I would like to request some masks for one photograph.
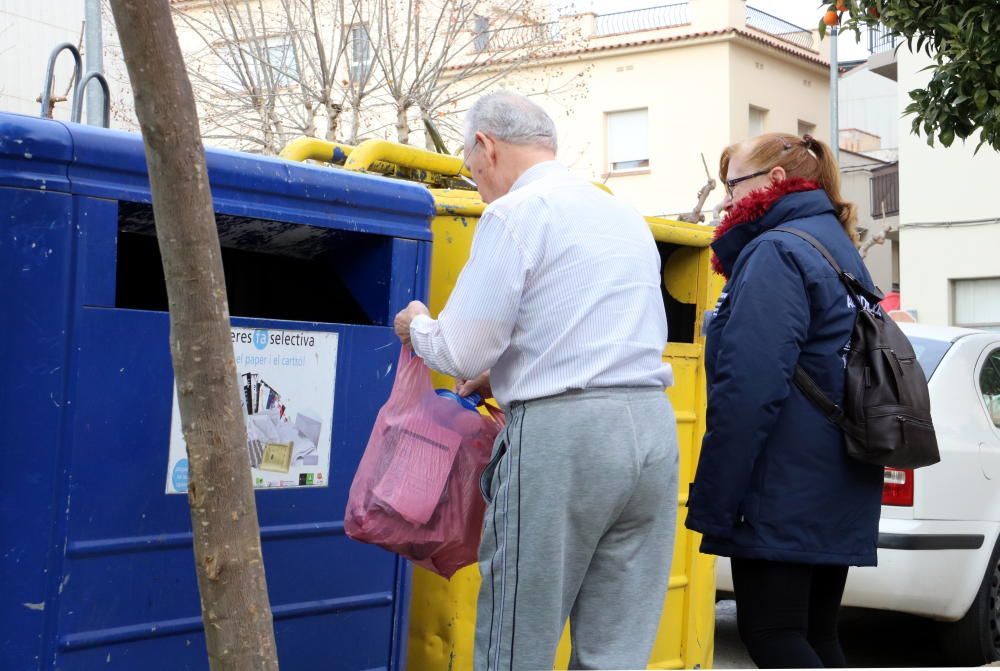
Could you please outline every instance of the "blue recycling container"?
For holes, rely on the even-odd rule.
[[[0,570],[3,576],[1,669],[207,669],[187,498],[187,465],[176,406],[169,348],[167,301],[156,241],[143,146],[140,136],[0,112],[0,413],[3,478],[0,487]],[[342,521],[348,490],[378,410],[389,394],[399,346],[391,327],[393,315],[411,300],[425,298],[434,201],[422,185],[232,152],[208,150],[207,159],[226,272],[236,359],[280,661],[284,669],[403,669],[408,569],[397,556],[345,538]]]

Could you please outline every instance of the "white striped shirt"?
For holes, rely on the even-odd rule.
[[[661,358],[667,339],[667,325],[660,285],[660,258],[651,233],[643,217],[632,207],[573,174],[555,160],[538,164],[523,173],[507,194],[486,207],[473,238],[471,254],[439,319],[421,315],[410,326],[413,348],[432,370],[468,380],[490,369],[493,394],[502,405],[560,394],[569,390],[617,386],[670,387],[673,371]]]

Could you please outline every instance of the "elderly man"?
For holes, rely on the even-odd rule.
[[[460,379],[459,393],[490,389],[509,417],[480,484],[489,503],[480,554],[481,587],[476,625],[475,670],[551,669],[558,641],[568,616],[572,634],[571,668],[646,668],[663,604],[673,547],[677,498],[678,458],[675,418],[663,389],[672,383],[671,368],[661,360],[668,333],[660,286],[660,258],[648,227],[637,211],[556,163],[556,131],[552,119],[529,99],[501,91],[479,99],[466,116],[465,160],[487,206],[479,222],[469,258],[440,317],[434,321],[423,304],[414,302],[396,316],[395,331],[433,369]]]

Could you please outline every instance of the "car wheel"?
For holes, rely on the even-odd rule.
[[[942,624],[943,643],[949,654],[949,658],[955,665],[974,666],[983,665],[1000,660],[1000,541],[998,541],[986,570],[981,586],[968,612],[959,622]]]

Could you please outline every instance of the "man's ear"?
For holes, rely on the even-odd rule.
[[[475,136],[477,142],[481,143],[484,156],[489,165],[495,165],[496,161],[496,155],[497,145],[495,140],[491,137],[481,132],[477,132]]]

